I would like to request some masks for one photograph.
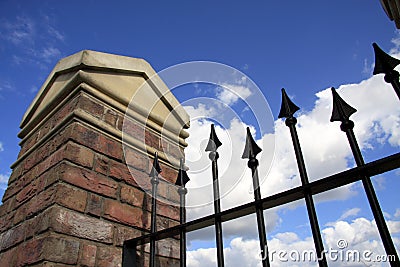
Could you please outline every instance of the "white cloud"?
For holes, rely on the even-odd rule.
[[[2,28],[4,28],[6,32],[5,33],[2,37],[11,42],[15,45],[18,45],[23,44],[27,42],[32,43],[35,33],[35,24],[31,18],[24,16],[17,16],[15,20],[12,22],[8,21],[2,24]]]
[[[0,188],[1,190],[5,190],[7,187],[8,183],[9,175],[1,174],[0,175]]]
[[[353,208],[351,209],[350,209],[343,213],[338,220],[343,220],[348,218],[349,217],[353,217],[358,215],[361,210],[360,208]]]
[[[345,170],[355,165],[351,151],[345,134],[340,129],[340,123],[331,123],[330,118],[332,110],[332,98],[330,89],[325,89],[316,94],[317,99],[312,110],[302,110],[297,114],[298,120],[297,129],[309,177],[311,181]],[[358,110],[351,118],[355,123],[355,134],[362,151],[370,150],[385,143],[395,146],[400,146],[400,106],[392,88],[384,82],[382,76],[375,76],[356,84],[341,85],[338,91],[343,99]],[[215,105],[199,104],[195,106],[186,107],[189,113],[200,120],[191,121],[190,136],[187,140],[189,146],[186,151],[187,163],[190,169],[189,173],[191,180],[187,197],[189,220],[213,213],[212,179],[208,153],[203,152],[208,140],[211,122],[223,111],[221,106]],[[245,142],[245,129],[249,125],[254,133],[256,129],[237,118],[231,119],[223,128],[217,125],[216,130],[218,136],[223,144],[219,149],[220,157],[218,161],[220,178],[221,202],[222,209],[228,209],[253,200],[251,175],[246,163],[241,157]],[[262,198],[301,185],[289,130],[282,119],[277,119],[275,123],[275,134],[266,134],[255,140],[263,148],[263,152],[258,156],[260,163],[259,174],[262,184],[261,188]],[[248,216],[242,221],[224,225],[224,233],[229,237],[241,236],[249,238],[257,235],[255,227],[246,227],[255,223],[254,217]],[[349,185],[315,196],[316,201],[346,200],[357,194],[359,187]],[[281,218],[277,215],[276,210],[268,211],[267,230],[271,231],[281,223]],[[235,94],[220,93],[218,97],[231,104],[238,100]],[[207,234],[192,235],[193,239],[200,238],[205,239],[214,237],[210,230]],[[358,211],[354,209],[343,215],[343,220],[349,216],[356,216]],[[245,87],[241,85],[232,90],[246,92]],[[288,206],[299,206],[299,202]],[[272,156],[274,160],[271,167]]]
[[[368,258],[363,256],[363,251],[371,251],[369,259],[373,260],[376,256],[385,254],[378,232],[375,222],[362,217],[358,217],[350,222],[342,220],[338,220],[330,226],[322,229],[322,233],[324,241],[324,249],[328,252],[326,256],[328,260],[329,266],[366,266],[381,266],[380,264],[372,265],[368,262]],[[273,266],[317,266],[315,259],[314,244],[311,237],[300,238],[296,233],[290,232],[284,232],[275,235],[268,239],[268,247],[271,264]],[[224,250],[225,261],[227,266],[261,266],[259,255],[259,242],[255,239],[247,240],[240,237],[231,240],[230,244]],[[215,266],[216,252],[215,248],[200,249],[188,251],[187,256],[187,265],[191,267],[204,266],[204,267]],[[388,224],[390,230],[393,236],[400,233],[400,221],[390,220]],[[398,245],[400,245],[399,239],[394,237],[394,242]],[[332,260],[339,255],[343,255],[343,262],[340,257],[336,260]],[[350,261],[346,261],[346,255],[350,255]],[[351,255],[356,255],[352,263]],[[356,251],[360,254],[352,254],[352,251]],[[306,261],[299,261],[305,257]],[[359,262],[357,255],[361,257]],[[313,261],[308,260],[310,256]]]
[[[43,69],[48,69],[48,66],[52,61],[60,58],[62,54],[60,50],[60,45],[62,45],[66,37],[54,26],[54,20],[45,15],[34,19],[28,16],[18,16],[13,19],[5,20],[0,26],[0,38],[8,42],[8,46],[5,46],[9,51],[11,62],[16,65],[25,64],[37,66]]]
[[[44,59],[46,62],[50,62],[52,59],[60,57],[61,53],[60,50],[54,47],[45,47],[40,54],[40,57]]]
[[[219,99],[224,103],[229,106],[233,105],[234,104],[240,99],[244,100],[250,96],[252,94],[250,89],[249,88],[245,86],[243,81],[239,81],[241,82],[238,84],[234,84],[224,83],[219,87],[217,89],[216,95],[218,99]]]
[[[396,218],[399,217],[400,217],[400,209],[396,209],[396,211],[394,215]]]
[[[330,88],[317,93],[314,107],[310,110],[301,110],[296,114],[298,120],[297,129],[309,177],[311,181],[348,169],[355,165],[346,136],[340,129],[340,122],[331,123],[332,99]],[[351,118],[355,123],[355,135],[362,151],[372,150],[385,144],[396,147],[400,146],[400,106],[391,86],[385,83],[382,76],[378,75],[367,79],[357,84],[341,85],[337,90],[343,99],[358,110]],[[185,152],[191,180],[188,184],[189,192],[187,196],[188,211],[188,221],[213,213],[212,178],[208,153],[204,152],[211,124],[223,112],[222,105],[209,106],[205,103],[186,107],[190,115],[200,119],[191,121],[190,136],[187,140],[189,145]],[[223,210],[249,202],[253,200],[251,175],[246,163],[241,157],[245,142],[245,129],[248,125],[254,134],[256,129],[234,117],[221,127],[217,123],[216,128],[217,134],[223,144],[219,149],[220,157],[218,161],[220,178],[221,204]],[[259,169],[262,198],[301,185],[289,130],[284,121],[279,119],[275,121],[275,132],[256,138],[256,142],[264,149],[258,158],[260,162]],[[353,208],[343,212],[337,221],[324,225],[323,236],[326,244],[335,248],[338,238],[343,237],[357,249],[372,249],[377,253],[383,253],[374,221],[363,218],[356,218],[350,222],[345,221],[356,216],[360,213],[360,208]],[[227,260],[236,259],[230,266],[258,266],[258,260],[252,258],[259,251],[255,216],[251,215],[223,224],[224,237],[226,241],[233,238],[225,251]],[[273,249],[314,249],[312,237],[302,239],[293,232],[275,234],[268,243]],[[350,199],[362,188],[357,184],[352,184],[314,196],[315,202]],[[216,252],[214,248],[188,251],[189,266],[215,266]],[[271,233],[279,225],[284,223],[278,212],[279,208],[265,211],[267,232]],[[218,99],[231,106],[239,100],[239,96],[228,90],[216,92]],[[190,233],[188,240],[214,240],[213,226],[197,233]],[[389,220],[388,224],[393,234],[399,233],[400,222]],[[241,98],[248,98],[244,85],[238,82],[238,87],[232,91],[244,93]],[[377,178],[377,189],[383,189],[384,178]],[[302,201],[284,206],[291,208],[297,207]],[[400,218],[400,210],[393,215]],[[292,262],[286,266],[295,266]],[[334,263],[334,267],[342,265]],[[272,156],[274,160],[271,166]]]
[[[2,142],[0,142],[0,152],[4,151],[4,147]]]

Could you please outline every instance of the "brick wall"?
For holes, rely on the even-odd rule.
[[[150,229],[150,208],[151,198],[147,192],[151,187],[148,174],[153,161],[147,152],[127,145],[124,152],[120,136],[115,136],[115,132],[121,134],[125,112],[113,107],[90,93],[82,86],[77,86],[63,101],[38,123],[36,128],[24,134],[19,155],[16,162],[0,207],[0,266],[122,266],[122,241],[139,236]],[[158,215],[157,224],[159,229],[176,225],[179,220],[179,197],[173,184],[177,175],[176,168],[166,158],[173,158],[177,160],[183,155],[183,147],[175,145],[167,138],[161,138],[158,132],[134,120],[124,121],[130,135],[135,136],[135,131],[145,131],[145,144],[163,153],[165,158],[161,160],[162,175],[159,187]],[[157,242],[159,256],[157,260],[160,266],[179,266],[179,239],[170,239]],[[141,265],[147,266],[148,245],[137,249]]]

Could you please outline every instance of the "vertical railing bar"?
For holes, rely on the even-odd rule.
[[[180,224],[183,225],[186,221],[186,210],[185,206],[186,206],[185,196],[187,193],[187,189],[185,188],[185,184],[190,180],[185,170],[184,163],[184,159],[180,159],[180,168],[179,170],[177,179],[175,184],[179,186],[178,191],[178,192],[180,196]],[[186,231],[183,227],[180,232],[180,267],[186,267]]]
[[[331,88],[333,96],[333,109],[331,121],[341,121],[341,130],[346,133],[354,158],[358,167],[363,166],[365,163],[359,147],[353,130],[355,123],[348,118],[357,111],[346,103],[339,95],[334,88]],[[372,211],[380,235],[387,255],[394,256],[395,260],[390,262],[391,266],[400,266],[399,258],[388,228],[381,208],[372,184],[370,177],[366,176],[362,180],[363,186]]]
[[[157,207],[157,189],[159,182],[158,174],[161,172],[161,169],[158,162],[158,156],[157,152],[155,152],[153,164],[150,174],[152,187],[152,192],[151,213],[151,228],[150,230],[153,235],[156,231]],[[155,267],[155,258],[156,242],[154,236],[152,236],[150,240],[150,267]]]
[[[215,229],[217,252],[217,259],[218,267],[223,267],[224,265],[223,243],[222,232],[222,223],[220,213],[221,213],[220,202],[220,195],[218,177],[218,170],[217,159],[220,157],[217,151],[218,147],[222,145],[217,136],[215,132],[214,124],[212,124],[211,127],[210,139],[206,148],[205,151],[209,151],[209,159],[211,160],[212,164],[213,187],[214,207],[214,213],[216,214],[215,223]]]
[[[242,157],[243,159],[248,158],[248,167],[251,169],[252,173],[253,182],[254,196],[255,201],[257,202],[261,200],[261,196],[259,179],[258,172],[258,166],[259,164],[256,158],[257,154],[262,151],[255,142],[251,135],[249,127],[247,127],[247,132],[246,143],[244,151]],[[260,247],[261,253],[262,267],[270,267],[269,256],[266,234],[265,223],[264,215],[263,210],[260,204],[256,204],[256,215]]]
[[[297,119],[292,115],[299,109],[289,98],[286,93],[284,89],[282,89],[282,104],[279,116],[277,117],[281,118],[286,117],[285,123],[290,130],[291,136],[292,141],[294,149],[299,172],[301,180],[303,186],[308,184],[309,181],[305,165],[304,159],[299,140],[296,128]],[[311,192],[304,192],[305,197],[305,201],[315,246],[317,254],[319,266],[324,267],[328,266],[324,249],[323,242],[313,199]]]

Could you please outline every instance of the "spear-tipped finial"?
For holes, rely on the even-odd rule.
[[[246,143],[242,157],[242,159],[251,159],[256,157],[262,150],[256,143],[253,138],[251,134],[250,129],[248,126],[247,129]]]
[[[158,161],[158,154],[159,153],[155,152],[153,164],[152,168],[149,175],[151,177],[155,177],[162,171]]]
[[[375,54],[375,65],[373,73],[374,75],[382,73],[386,74],[391,72],[396,66],[400,64],[400,60],[397,59],[392,57],[386,53],[375,43],[373,43],[373,46]]]
[[[216,152],[216,151],[222,144],[218,138],[215,131],[215,127],[213,123],[211,126],[211,130],[210,134],[209,141],[205,150],[206,151]]]
[[[188,176],[184,166],[184,162],[182,158],[180,161],[180,168],[179,170],[177,179],[175,185],[179,186],[183,186],[184,187],[188,181],[190,181],[189,177]]]
[[[278,118],[287,118],[292,117],[294,113],[300,109],[300,108],[293,103],[290,99],[286,93],[284,88],[281,89],[282,93],[282,100],[280,112],[278,116]]]
[[[343,100],[332,86],[331,91],[332,89],[333,101],[333,106],[332,115],[330,120],[331,122],[335,121],[339,121],[343,122],[348,121],[350,116],[357,111],[356,109],[352,107]]]

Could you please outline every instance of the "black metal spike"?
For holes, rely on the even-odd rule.
[[[352,107],[343,100],[339,95],[333,86],[331,89],[332,90],[333,100],[333,106],[332,115],[330,120],[331,122],[335,121],[339,121],[343,122],[348,121],[350,116],[357,111],[356,109]]]
[[[396,59],[397,58],[392,57],[386,53],[375,43],[373,43],[373,46],[375,54],[375,65],[373,73],[374,75],[382,73],[386,74],[393,70],[396,66],[400,64],[400,60]]]
[[[216,152],[217,150],[222,144],[218,138],[215,131],[215,127],[213,123],[211,126],[211,130],[210,134],[209,141],[205,150],[206,151]]]
[[[287,118],[292,117],[294,113],[300,109],[300,108],[293,103],[290,99],[286,93],[284,88],[281,89],[282,93],[282,99],[281,108],[279,113],[278,118]]]
[[[246,143],[242,157],[242,159],[248,159],[255,158],[262,150],[256,143],[253,138],[251,134],[250,129],[248,126],[247,129]]]
[[[177,178],[175,185],[180,186],[185,186],[188,181],[190,181],[190,178],[189,178],[185,169],[183,159],[181,159],[180,163],[180,167]]]
[[[161,168],[158,161],[158,154],[159,153],[155,152],[153,164],[152,168],[149,175],[151,177],[155,177],[160,173],[162,172]]]

